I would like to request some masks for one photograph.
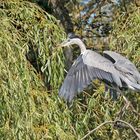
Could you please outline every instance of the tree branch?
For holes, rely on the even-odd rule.
[[[131,130],[135,133],[139,140],[140,140],[140,135],[135,129],[132,125],[125,121],[121,120],[117,120],[115,121],[107,121],[101,124],[92,130],[88,133],[82,138],[79,140],[84,140],[86,138],[98,129],[102,126],[109,123],[114,124],[118,122],[120,122],[126,124],[128,126],[130,126],[128,127],[132,129]]]
[[[107,121],[103,123],[98,126],[92,130],[88,133],[82,138],[79,140],[84,140],[86,138],[91,134],[102,126],[109,123],[114,123],[114,121]]]

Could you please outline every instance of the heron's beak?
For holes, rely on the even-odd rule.
[[[66,44],[68,43],[68,39],[64,41],[60,44],[60,45],[64,47],[69,45]]]

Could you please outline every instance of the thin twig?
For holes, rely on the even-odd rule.
[[[94,129],[92,130],[88,133],[82,138],[79,140],[84,140],[86,138],[91,134],[102,126],[108,123],[114,123],[114,121],[107,121],[103,123],[98,126]]]
[[[92,130],[88,133],[82,138],[79,140],[83,140],[93,133],[95,131],[101,127],[102,126],[109,123],[113,123],[113,124],[117,122],[120,122],[125,124],[129,126],[136,135],[138,138],[140,140],[140,135],[135,129],[132,125],[125,121],[121,120],[117,120],[115,121],[107,121],[101,124]]]
[[[121,122],[127,125],[131,128],[138,138],[140,140],[140,135],[131,124],[125,121],[121,120],[117,120],[117,122]]]

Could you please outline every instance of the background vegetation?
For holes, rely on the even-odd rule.
[[[59,45],[66,37],[64,30],[67,26],[61,25],[59,21],[50,14],[55,15],[50,3],[46,3],[44,10],[32,1],[16,0],[0,0],[0,82],[0,139],[7,140],[20,140],[24,139],[29,140],[51,139],[66,140],[75,140],[80,139],[93,129],[104,122],[109,121],[113,121],[118,118],[127,122],[133,126],[136,131],[140,133],[140,115],[137,113],[140,112],[140,98],[139,93],[134,93],[130,91],[124,93],[134,107],[130,106],[124,111],[122,116],[118,114],[125,104],[123,98],[121,97],[116,101],[112,101],[109,95],[104,93],[104,85],[96,81],[86,90],[68,107],[66,103],[58,97],[58,90],[65,76],[64,68],[66,67],[65,58],[63,51],[59,46]],[[121,53],[126,56],[135,63],[140,71],[140,10],[138,6],[135,2],[129,2],[127,6],[127,11],[119,7],[114,7],[114,15],[115,17],[111,22],[107,20],[110,24],[111,29],[103,37],[99,32],[101,28],[91,28],[95,25],[102,22],[106,25],[103,18],[96,18],[96,22],[85,23],[89,17],[84,16],[79,19],[76,13],[71,16],[73,29],[67,29],[66,32],[74,30],[74,31],[85,39],[85,43],[92,49],[101,52],[106,49],[111,49]],[[136,135],[126,124],[113,125],[109,123],[97,130],[86,138],[88,140],[98,139],[99,140],[124,140],[128,139],[133,140],[137,139]],[[66,3],[67,10],[74,9],[73,12],[83,14],[83,4],[82,6],[76,1],[70,3]],[[74,57],[77,57],[78,51],[74,48]],[[89,6],[88,12],[94,8]],[[41,5],[38,1],[34,1]],[[88,23],[88,31],[86,29]],[[81,24],[76,25],[76,22]]]

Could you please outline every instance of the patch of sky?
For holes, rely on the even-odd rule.
[[[111,0],[112,2],[113,3],[108,3],[105,5],[101,7],[101,12],[104,16],[108,16],[108,18],[112,16],[113,12],[112,14],[113,6],[114,5],[119,5],[120,4],[120,0]],[[90,24],[92,22],[96,15],[96,13],[92,13],[87,22]],[[87,8],[85,7],[83,11],[82,10],[80,14],[82,15],[80,16],[86,15],[89,10],[87,6]],[[86,6],[90,1],[93,1],[91,0],[82,0],[81,3],[82,6]],[[94,9],[97,5],[97,4],[96,2],[93,6]],[[98,0],[96,1],[100,2]]]
[[[81,3],[81,5],[84,5],[91,1],[92,0],[82,0]]]

